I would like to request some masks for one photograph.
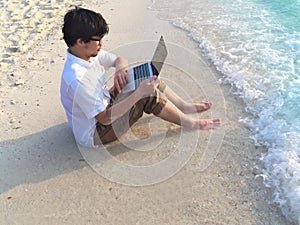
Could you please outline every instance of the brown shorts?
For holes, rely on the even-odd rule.
[[[140,100],[127,112],[122,116],[109,125],[104,125],[98,122],[97,121],[95,136],[94,140],[96,145],[101,143],[103,144],[108,143],[115,140],[123,134],[136,122],[141,118],[144,112],[148,114],[152,114],[156,115],[160,113],[162,109],[165,105],[167,100],[163,93],[166,87],[165,83],[161,79],[159,85],[154,94],[148,97],[144,98]],[[111,100],[108,106],[109,107],[131,94],[132,93],[126,94],[119,94],[115,96],[111,94]]]

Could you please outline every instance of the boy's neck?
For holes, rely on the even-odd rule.
[[[84,53],[85,52],[81,50],[83,49],[79,49],[75,47],[69,47],[68,51],[70,51],[68,52],[75,56],[89,62],[90,61],[90,57],[88,57],[82,53]]]

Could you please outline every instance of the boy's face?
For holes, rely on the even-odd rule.
[[[98,36],[95,36],[91,37],[89,42],[86,43],[85,48],[87,56],[92,57],[98,56],[97,55],[98,53],[101,49],[103,45],[103,41],[102,39],[103,37]]]

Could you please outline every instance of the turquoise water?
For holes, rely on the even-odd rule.
[[[170,2],[154,0],[152,8],[161,11],[160,16],[164,19],[170,20],[172,24],[186,31],[189,37],[198,43],[203,54],[215,68],[222,72],[223,76],[221,82],[232,85],[232,93],[238,95],[244,100],[247,110],[251,116],[242,120],[250,127],[252,137],[257,145],[262,145],[268,147],[268,152],[262,155],[261,159],[264,163],[263,173],[261,175],[264,179],[265,185],[272,188],[274,203],[278,205],[288,220],[300,223],[300,103],[300,0],[270,0],[266,1],[258,0],[208,0],[204,1],[192,0],[177,0]]]
[[[299,12],[300,8],[300,1],[298,0],[286,0],[260,1],[256,0],[255,3],[260,4],[268,10],[271,11],[276,14],[276,18],[275,18],[279,23],[283,24],[285,28],[289,30],[292,33],[296,31],[296,32],[300,32],[300,16]]]

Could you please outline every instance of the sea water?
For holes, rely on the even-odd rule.
[[[198,43],[203,54],[213,65],[218,70],[223,74],[222,82],[232,85],[232,92],[238,95],[244,100],[247,112],[252,116],[244,119],[251,130],[251,136],[257,145],[267,146],[268,151],[260,158],[264,163],[263,174],[265,185],[272,188],[274,196],[273,201],[279,205],[284,215],[290,220],[300,224],[300,93],[300,0],[175,0],[171,1],[159,0],[153,0],[152,8],[161,11],[160,16],[164,19],[170,20],[172,24],[186,31],[191,38]]]

